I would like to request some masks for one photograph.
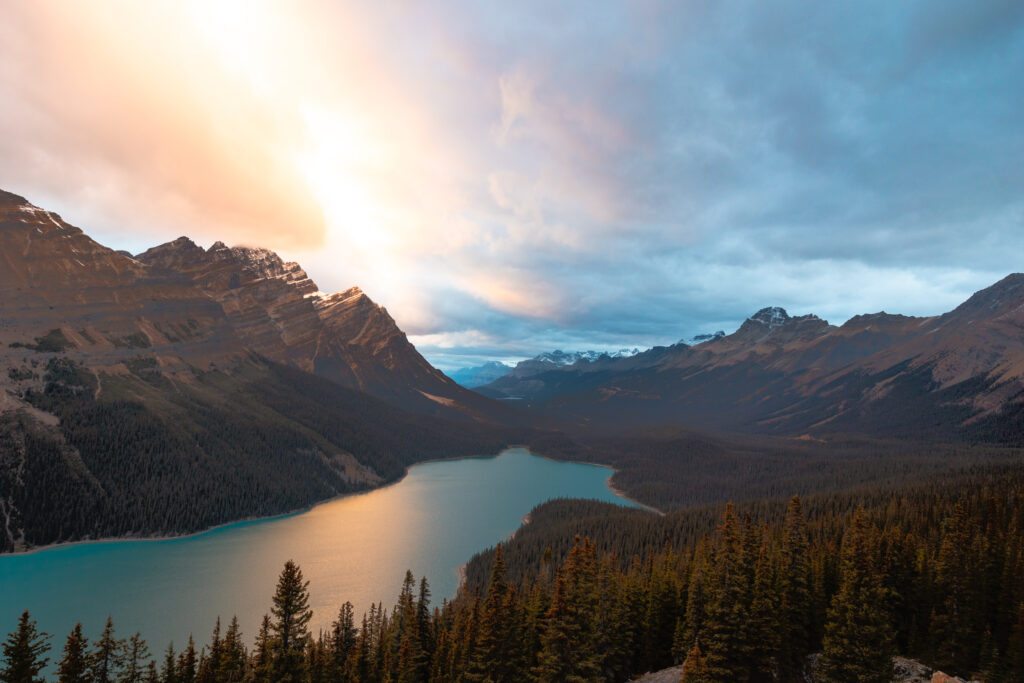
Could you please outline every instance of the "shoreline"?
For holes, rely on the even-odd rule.
[[[599,463],[565,460],[561,460],[531,451],[527,444],[509,444],[497,453],[492,455],[476,455],[435,458],[416,462],[406,467],[401,477],[372,488],[342,493],[312,502],[305,506],[288,511],[269,515],[248,517],[221,523],[201,530],[177,534],[173,533],[147,536],[133,536],[107,537],[56,542],[0,554],[0,562],[6,557],[23,556],[81,545],[92,544],[163,542],[184,540],[205,535],[234,526],[285,519],[308,512],[314,508],[343,498],[375,492],[398,484],[407,478],[411,469],[424,464],[466,459],[494,459],[513,449],[522,448],[532,455],[553,462],[582,464],[610,469],[612,473],[606,482],[606,487],[616,495],[642,508],[662,516],[666,513],[632,498],[613,485],[611,479],[617,471],[611,466]],[[529,523],[530,514],[528,512],[522,519],[523,524]],[[518,529],[510,533],[510,538],[515,535]],[[465,565],[459,568],[464,572]]]
[[[644,503],[630,496],[611,482],[612,478],[619,471],[610,465],[596,462],[571,460],[561,460],[548,456],[534,453],[525,446],[518,446],[526,449],[533,455],[553,462],[579,464],[587,465],[611,470],[612,473],[606,482],[606,487],[616,495],[632,503],[641,508],[654,513],[660,516],[665,516],[665,512],[653,506]]]

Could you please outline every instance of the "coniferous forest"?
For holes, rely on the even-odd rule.
[[[915,485],[685,510],[663,516],[582,501],[555,501],[535,509],[530,523],[516,537],[471,561],[465,584],[453,600],[432,603],[428,581],[407,573],[394,606],[378,605],[357,616],[349,602],[341,606],[329,632],[310,633],[309,585],[294,562],[285,565],[258,633],[242,634],[236,619],[219,620],[207,638],[152,650],[139,633],[123,639],[111,622],[91,640],[78,626],[62,641],[39,631],[25,612],[4,644],[0,681],[35,682],[49,663],[56,671],[51,680],[73,682],[154,681],[178,683],[252,681],[623,681],[644,672],[682,663],[682,681],[798,681],[811,666],[817,681],[891,681],[893,655],[909,655],[952,674],[982,676],[989,682],[1021,681],[1024,671],[1024,470],[1019,466],[975,467]]]

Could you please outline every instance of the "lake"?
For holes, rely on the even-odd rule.
[[[27,554],[0,557],[0,636],[14,629],[21,611],[28,608],[43,630],[54,635],[51,663],[58,659],[67,633],[80,620],[89,639],[97,637],[109,613],[121,638],[140,631],[156,655],[172,640],[179,647],[193,632],[199,645],[206,642],[218,614],[225,623],[237,614],[247,642],[251,642],[263,614],[268,612],[278,573],[287,559],[295,559],[310,582],[313,633],[328,626],[345,600],[355,604],[357,619],[374,601],[393,607],[407,568],[429,580],[435,605],[455,594],[459,581],[458,568],[474,554],[506,538],[520,526],[522,517],[540,503],[556,497],[589,498],[635,506],[607,488],[611,470],[599,466],[551,461],[519,448],[511,448],[495,457],[434,461],[413,466],[402,481],[377,490],[335,499],[298,514],[228,525],[198,535],[167,540],[96,542],[57,547]]]

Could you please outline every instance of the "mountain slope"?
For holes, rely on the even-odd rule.
[[[495,452],[518,436],[477,418],[488,417],[451,400],[426,398],[419,387],[442,390],[453,384],[424,362],[384,310],[353,290],[335,297],[310,296],[316,288],[295,264],[287,264],[268,251],[215,246],[208,252],[179,239],[174,250],[182,259],[159,267],[102,246],[57,216],[7,192],[0,197],[0,552],[48,543],[86,538],[190,532],[243,517],[282,513],[340,493],[371,487],[399,477],[410,463],[425,459]],[[445,412],[461,422],[410,412],[345,385],[383,393],[395,386],[393,403],[419,395],[423,412]],[[457,387],[486,408],[488,400]]]
[[[781,308],[764,308],[745,321],[735,333],[694,346],[659,347],[627,359],[611,359],[599,365],[553,369],[533,376],[516,387],[530,389],[526,403],[541,413],[591,425],[679,424],[705,428],[790,434],[848,431],[934,438],[965,437],[1018,443],[1022,438],[1024,390],[1024,275],[1015,274],[978,293],[949,313],[925,319],[884,313],[856,316],[838,328],[813,315],[791,317]],[[496,383],[480,389],[493,395]]]
[[[383,307],[377,305],[356,286],[338,294],[324,295],[297,263],[286,262],[269,250],[245,247],[229,248],[219,241],[205,251],[186,237],[182,237],[139,254],[137,260],[164,274],[188,277],[221,306],[245,347],[264,357],[300,368],[345,386],[366,392],[409,410],[455,418],[499,421],[518,418],[515,413],[456,384],[422,357]]]

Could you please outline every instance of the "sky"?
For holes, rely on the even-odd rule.
[[[1014,0],[815,2],[415,2],[123,0],[96,2],[0,0],[0,187],[57,212],[107,246],[136,252],[185,234],[206,247],[215,241],[268,247],[301,264],[324,292],[359,286],[389,311],[424,356],[443,369],[528,357],[542,351],[647,347],[721,329],[730,332],[762,306],[781,305],[792,314],[814,313],[837,324],[860,312],[937,315],[1009,273],[1024,270],[1024,4]]]

